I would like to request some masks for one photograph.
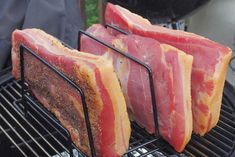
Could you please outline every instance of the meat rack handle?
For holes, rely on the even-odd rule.
[[[28,106],[27,108],[28,104],[25,101],[25,88],[26,90],[25,82],[24,67],[25,69],[24,58],[24,52],[27,52],[40,61],[44,64],[50,69],[62,78],[73,87],[78,91],[81,97],[84,115],[85,117],[86,126],[88,134],[89,144],[92,156],[92,157],[96,157],[95,149],[94,146],[94,142],[92,134],[91,126],[89,118],[89,115],[84,93],[80,87],[73,81],[55,67],[50,64],[34,52],[30,49],[25,46],[26,45],[21,44],[20,47],[20,71],[21,81],[22,89],[21,87],[22,100],[22,104],[24,104],[25,108],[25,116],[27,116]],[[69,139],[68,141],[70,146],[70,156],[73,156],[71,136],[68,130],[64,129]],[[27,51],[24,51],[25,50]]]
[[[153,78],[153,73],[151,69],[147,64],[132,56],[127,53],[123,52],[120,50],[116,48],[111,45],[104,42],[90,34],[82,30],[81,29],[78,33],[78,40],[79,46],[78,44],[78,49],[80,49],[80,43],[81,35],[85,35],[96,41],[101,44],[111,49],[115,52],[116,52],[143,67],[147,70],[149,78],[150,91],[151,95],[151,99],[152,103],[153,113],[155,128],[155,134],[156,136],[160,136],[159,132],[158,123],[158,117],[156,105],[156,101],[154,85]],[[118,28],[114,26],[109,25],[105,25],[111,28],[115,29],[120,32],[122,33],[127,34],[127,33]]]

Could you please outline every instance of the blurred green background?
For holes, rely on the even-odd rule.
[[[87,20],[86,18],[86,26],[88,26],[88,27],[95,23],[98,23],[98,0],[85,0],[85,4],[86,16]]]

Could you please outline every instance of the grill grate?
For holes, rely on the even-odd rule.
[[[54,121],[57,121],[53,115],[45,109],[41,107],[40,103],[27,91],[26,98],[28,104],[28,116],[24,117],[24,108],[22,104],[18,103],[18,101],[21,97],[20,91],[21,87],[18,81],[14,80],[8,72],[8,79],[5,79],[0,85],[0,141],[5,138],[5,141],[9,141],[9,153],[15,152],[13,156],[32,156],[68,156],[70,147],[67,144],[67,137],[65,131]],[[224,94],[220,119],[218,125],[211,131],[203,137],[198,137],[197,135],[193,135],[191,140],[182,154],[178,154],[163,140],[150,135],[133,122],[132,125],[132,135],[130,141],[130,149],[123,157],[144,157],[142,156],[150,157],[161,156],[159,157],[170,156],[211,156],[215,157],[220,156],[228,156],[233,153],[235,141],[235,114],[233,105],[225,91]],[[81,157],[86,155],[82,153],[73,145],[73,149],[74,156],[78,156]],[[6,150],[1,150],[1,154],[6,153]]]

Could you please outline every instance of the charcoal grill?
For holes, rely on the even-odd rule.
[[[86,155],[82,152],[72,143],[68,132],[60,123],[53,114],[46,110],[40,102],[33,96],[24,80],[15,80],[10,73],[11,68],[9,68],[1,73],[0,74],[0,144],[0,154],[4,156],[27,156],[31,157],[36,156],[45,156],[62,157],[66,156],[85,157]],[[182,153],[178,153],[166,142],[159,136],[149,134],[143,129],[139,127],[136,123],[132,122],[132,134],[131,134],[129,150],[125,153],[123,157],[144,157],[187,156],[209,156],[214,157],[235,156],[235,94],[231,85],[227,81],[225,84],[220,118],[217,126],[203,137],[198,136],[193,134],[191,140]],[[81,30],[80,35],[84,32]],[[24,100],[22,102],[22,94]],[[93,147],[91,143],[89,144]]]

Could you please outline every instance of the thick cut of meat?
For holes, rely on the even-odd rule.
[[[159,43],[154,39],[143,37],[136,35],[120,35],[116,37],[110,35],[106,29],[101,25],[94,25],[86,31],[89,33],[103,41],[104,41],[142,61],[149,65],[153,72],[154,82],[156,94],[160,133],[177,151],[182,151],[189,140],[191,136],[192,130],[191,94],[190,93],[190,82],[192,62],[193,57],[169,45]],[[86,36],[82,36],[81,41],[81,49],[82,51],[98,55],[102,55],[106,53],[112,57],[115,69],[121,84],[122,89],[126,100],[129,111],[129,116],[150,133],[154,133],[155,129],[149,84],[149,80],[147,71],[139,65],[110,50],[106,47]]]
[[[195,34],[176,30],[172,30],[159,26],[151,25],[149,21],[117,5],[113,5],[109,3],[107,6],[105,15],[106,23],[115,25],[126,31],[143,36],[153,38],[159,41],[159,42],[168,44],[173,46],[193,56],[194,58],[192,72],[192,82],[191,80],[192,88],[192,100],[193,122],[193,128],[194,132],[198,134],[203,135],[214,127],[218,122],[221,105],[222,96],[224,83],[225,81],[227,65],[231,57],[231,49],[220,44]]]
[[[23,44],[61,71],[80,86],[84,92],[88,108],[97,156],[104,157],[118,157],[127,151],[129,143],[130,133],[130,124],[127,113],[125,100],[123,95],[116,75],[112,66],[112,62],[103,56],[101,57],[69,49],[63,46],[58,40],[42,31],[37,29],[26,29],[21,31],[17,30],[13,32],[13,41],[12,56],[13,68],[12,72],[14,77],[18,79],[19,77],[19,45]],[[87,133],[85,124],[83,111],[79,92],[67,83],[55,73],[31,55],[25,52],[25,78],[34,94],[43,105],[49,110],[55,114],[65,128],[70,132],[73,142],[83,151],[90,156]]]

